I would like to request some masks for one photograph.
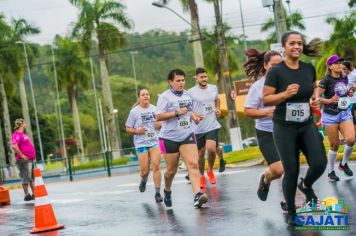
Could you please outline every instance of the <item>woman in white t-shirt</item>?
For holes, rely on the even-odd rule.
[[[189,94],[184,90],[185,80],[185,72],[179,69],[175,69],[170,71],[167,78],[170,86],[170,88],[161,94],[158,99],[156,114],[156,119],[162,123],[162,127],[159,134],[159,143],[161,151],[166,161],[166,165],[167,169],[164,175],[165,179],[164,202],[167,207],[172,207],[171,188],[172,182],[178,168],[179,156],[182,156],[184,162],[187,167],[194,194],[194,207],[198,208],[208,201],[207,195],[201,192],[200,191],[200,177],[198,167],[198,151],[191,121],[199,124],[200,118],[192,112],[192,100]]]
[[[150,97],[148,89],[141,89],[138,94],[138,102],[134,105],[129,114],[126,124],[126,132],[134,135],[134,143],[140,166],[140,171],[141,181],[139,186],[139,190],[144,193],[150,169],[150,162],[152,163],[153,175],[153,179],[155,187],[155,199],[157,203],[164,201],[160,193],[161,179],[160,163],[161,153],[158,144],[158,137],[157,132],[160,128],[160,124],[156,120],[155,113],[156,107],[150,103]]]
[[[281,63],[282,59],[280,53],[276,51],[260,52],[253,48],[246,50],[246,54],[249,60],[244,65],[247,77],[255,80],[249,90],[245,104],[245,115],[255,119],[256,136],[257,136],[259,147],[269,167],[261,175],[259,185],[257,190],[257,194],[260,200],[266,201],[268,195],[270,184],[273,180],[278,179],[282,176],[284,172],[283,167],[273,140],[273,126],[272,117],[274,110],[274,106],[263,106],[263,89],[265,81],[265,76],[270,68],[275,64]],[[282,208],[284,208],[285,204],[281,202]]]

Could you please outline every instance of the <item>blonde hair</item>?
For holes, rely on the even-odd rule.
[[[21,127],[20,126],[26,121],[22,118],[19,118],[15,120],[15,122],[14,129],[17,130]]]

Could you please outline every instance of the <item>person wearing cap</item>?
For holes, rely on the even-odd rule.
[[[355,132],[352,119],[351,111],[348,109],[350,105],[350,97],[352,96],[354,88],[348,88],[348,81],[347,77],[343,76],[343,68],[341,62],[344,60],[337,55],[332,55],[326,60],[327,72],[318,85],[318,91],[320,96],[323,95],[320,99],[320,103],[323,104],[322,115],[322,121],[330,143],[330,148],[328,152],[328,177],[329,181],[339,181],[339,178],[336,174],[334,168],[335,163],[339,146],[339,131],[345,139],[345,145],[343,158],[338,167],[339,170],[344,172],[348,176],[352,176],[353,174],[347,163],[352,152],[355,141]]]
[[[21,179],[23,189],[25,194],[24,201],[29,201],[34,200],[34,184],[33,179],[34,181],[33,173],[34,165],[34,161],[36,158],[36,154],[34,146],[29,137],[25,134],[26,126],[24,119],[16,119],[14,128],[15,130],[12,136],[12,148],[16,154],[16,164],[19,171],[19,175]],[[29,185],[32,191],[32,196],[29,192]]]
[[[356,86],[356,70],[353,66],[351,60],[349,61],[344,61],[342,62],[344,75],[347,76],[348,80],[348,84],[349,88],[354,87]],[[354,93],[352,97],[350,99],[350,107],[351,113],[353,117],[353,121],[355,128],[355,133],[356,131],[356,93]]]

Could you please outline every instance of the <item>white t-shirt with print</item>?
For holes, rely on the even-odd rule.
[[[193,112],[197,113],[203,117],[203,118],[198,125],[195,125],[195,133],[198,134],[205,133],[217,129],[221,127],[217,120],[215,112],[216,110],[215,106],[215,102],[218,98],[218,90],[216,86],[211,84],[208,84],[207,88],[203,89],[197,85],[191,88],[188,92],[192,98],[193,102]]]
[[[158,135],[156,130],[155,129],[155,125],[156,121],[155,116],[156,107],[155,106],[150,104],[148,108],[144,108],[140,106],[139,105],[134,107],[130,112],[125,125],[128,127],[137,129],[143,126],[146,129],[145,134],[140,135],[136,134],[134,136],[134,142],[135,148],[144,147],[150,147],[158,144]]]
[[[161,129],[159,135],[160,138],[168,139],[173,141],[178,142],[185,140],[193,131],[192,127],[192,123],[190,119],[190,115],[192,114],[192,100],[189,94],[185,90],[181,96],[175,95],[172,91],[167,90],[158,97],[156,115],[168,112],[173,112],[180,109],[180,108],[187,107],[189,111],[185,114],[178,117],[174,117],[167,120],[161,121]]]

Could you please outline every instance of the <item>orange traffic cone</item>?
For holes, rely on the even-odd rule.
[[[56,218],[51,204],[49,201],[47,192],[42,178],[40,169],[34,169],[35,183],[35,187],[34,191],[35,199],[35,227],[29,233],[35,233],[59,229],[65,226],[62,224],[57,224]]]
[[[10,200],[9,191],[2,186],[0,186],[0,205],[3,204],[9,205],[10,204]]]

